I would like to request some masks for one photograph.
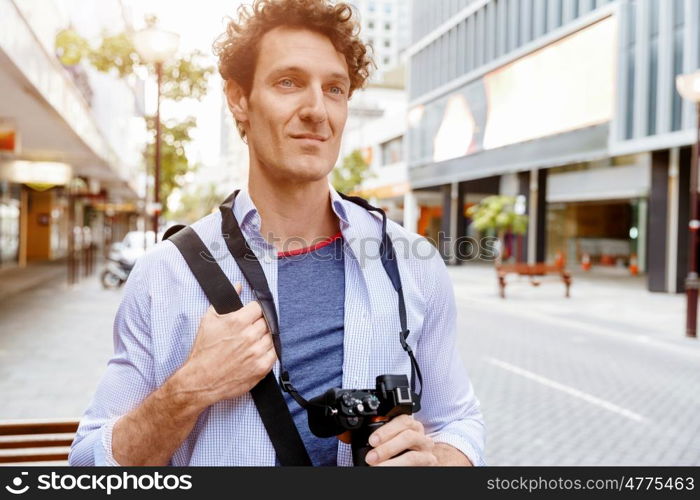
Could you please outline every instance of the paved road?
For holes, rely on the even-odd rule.
[[[544,284],[536,289],[524,283],[513,286],[505,302],[496,296],[494,271],[475,268],[452,269],[460,317],[460,348],[480,399],[489,431],[487,447],[488,463],[502,465],[700,465],[700,352],[698,341],[682,338],[682,297],[650,294],[634,284],[599,282],[574,284],[572,300],[564,300],[560,283]],[[665,326],[658,320],[670,314]]]
[[[623,465],[700,465],[700,342],[682,338],[683,297],[647,293],[637,281],[576,279],[571,300],[564,299],[560,283],[550,283],[533,289],[526,284],[513,284],[505,301],[497,297],[492,269],[473,266],[451,269],[460,316],[459,345],[482,405],[488,427],[487,458],[490,465],[565,465],[588,464]],[[0,418],[78,417],[87,406],[112,350],[112,322],[122,293],[102,291],[94,279],[69,290],[60,280],[2,301],[0,312]]]

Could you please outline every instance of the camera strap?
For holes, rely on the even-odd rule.
[[[370,212],[376,212],[380,214],[382,218],[382,241],[380,245],[380,256],[382,264],[398,296],[398,307],[401,331],[399,333],[399,339],[402,347],[409,357],[411,362],[411,389],[416,397],[417,406],[415,411],[418,411],[420,407],[420,399],[423,387],[423,380],[418,363],[412,350],[407,341],[410,330],[408,329],[406,307],[398,265],[394,248],[392,241],[386,230],[387,222],[386,213],[381,209],[370,204],[364,199],[359,197],[349,196],[339,193],[342,198],[358,205]],[[420,384],[420,392],[416,392],[416,376]]]
[[[272,295],[262,268],[257,258],[245,239],[233,212],[233,207],[238,189],[224,201],[220,208],[222,219],[222,232],[228,248],[242,272],[253,289],[256,297],[260,303],[270,332],[280,365],[280,386],[303,408],[309,408],[309,403],[296,389],[291,382],[288,371],[284,368],[277,314]],[[371,205],[364,199],[341,194],[341,198],[356,204],[369,211],[379,213],[382,218],[382,240],[380,244],[380,257],[384,268],[398,296],[398,304],[400,323],[399,341],[411,360],[411,389],[416,397],[416,412],[420,407],[420,398],[423,386],[423,381],[420,369],[411,348],[407,342],[408,334],[406,307],[394,247],[386,229],[387,219],[384,211]],[[420,384],[420,392],[416,392],[416,376]]]

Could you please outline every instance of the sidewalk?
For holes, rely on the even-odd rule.
[[[0,270],[0,302],[5,300],[20,293],[50,282],[60,279],[67,280],[67,265],[65,260],[62,259],[57,261],[32,263],[24,267],[16,267]]]
[[[0,419],[49,418],[75,418],[83,414],[112,353],[112,324],[123,290],[103,290],[99,282],[99,265],[92,277],[82,279],[78,284],[70,286],[66,283],[65,268],[61,265],[31,268],[28,277],[22,278],[12,273],[13,280],[5,280],[2,276],[4,293],[24,287],[24,291],[8,295],[0,303],[0,393],[4,401],[0,409]]]

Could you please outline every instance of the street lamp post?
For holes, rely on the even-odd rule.
[[[156,243],[159,230],[159,214],[161,210],[160,189],[161,155],[161,127],[160,110],[163,63],[173,57],[179,45],[179,35],[158,29],[155,25],[156,19],[152,17],[146,20],[148,27],[134,34],[134,45],[142,60],[155,65],[157,80],[157,104],[155,122],[155,142],[154,197],[153,230]]]
[[[700,286],[700,280],[698,276],[697,255],[700,225],[698,218],[698,157],[700,153],[700,70],[691,74],[679,75],[676,80],[677,89],[683,98],[695,104],[697,136],[692,151],[690,183],[690,220],[689,224],[690,236],[689,263],[689,271],[686,281],[687,309],[686,320],[686,337],[697,338],[698,290]]]

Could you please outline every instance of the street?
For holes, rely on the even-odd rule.
[[[492,267],[466,265],[451,268],[459,314],[459,345],[483,409],[487,426],[487,464],[492,465],[700,465],[700,342],[683,337],[684,296],[648,293],[637,278],[575,276],[570,300],[563,297],[563,285],[555,280],[533,287],[523,281],[508,286],[506,300],[499,299]],[[83,414],[112,350],[112,320],[122,293],[102,290],[94,277],[71,289],[58,279],[5,300],[0,306],[0,392],[4,403],[0,409],[0,419],[71,417]]]
[[[460,318],[460,346],[482,405],[488,430],[487,447],[488,464],[497,465],[700,465],[700,421],[697,417],[700,406],[700,349],[697,341],[683,338],[684,297],[650,293],[634,284],[597,283],[574,278],[571,300],[563,298],[563,286],[560,282],[544,283],[536,289],[523,282],[512,286],[505,301],[496,296],[496,279],[492,269],[465,266],[452,271]]]

